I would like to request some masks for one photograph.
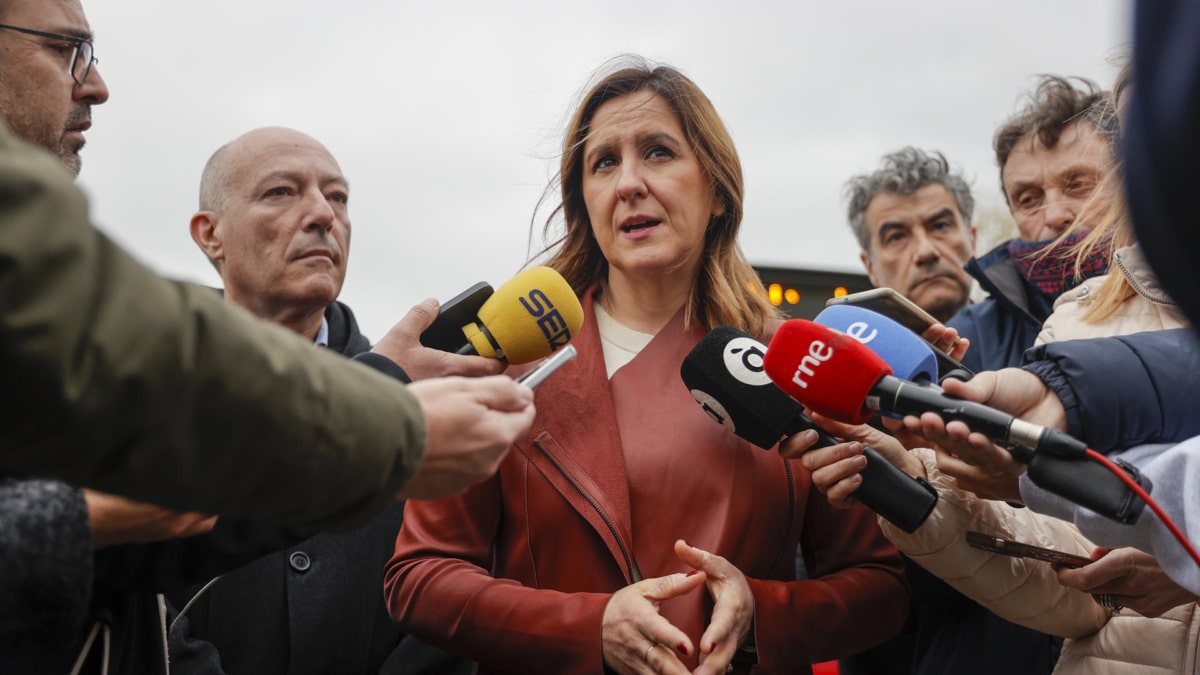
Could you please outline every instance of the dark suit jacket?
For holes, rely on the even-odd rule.
[[[279,550],[224,575],[198,599],[172,634],[172,673],[291,674],[341,674],[412,673],[422,666],[432,668],[429,672],[453,672],[471,664],[406,636],[389,617],[383,604],[382,567],[391,555],[402,518],[403,504],[396,504],[367,524],[349,532],[321,534]],[[329,348],[351,358],[367,353],[371,344],[360,332],[350,308],[337,301],[325,311],[329,327]],[[200,588],[195,587],[170,595],[174,608],[181,609]],[[210,643],[211,647],[186,638],[186,630],[194,638]],[[397,368],[390,374],[405,378]]]

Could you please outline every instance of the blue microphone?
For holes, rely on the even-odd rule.
[[[892,319],[870,310],[850,305],[841,304],[827,307],[816,316],[814,322],[846,334],[869,348],[884,360],[892,369],[895,377],[916,382],[935,382],[938,374],[936,357],[926,342],[910,330]]]

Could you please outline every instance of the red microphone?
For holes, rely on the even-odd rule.
[[[764,357],[764,369],[775,384],[802,404],[828,417],[853,424],[865,423],[875,410],[911,415],[933,412],[946,421],[959,420],[998,443],[1017,444],[1067,457],[1084,457],[1087,445],[1062,432],[1027,422],[987,406],[946,395],[936,385],[915,383],[894,377],[888,364],[867,347],[845,334],[806,320],[794,319],[781,324]]]
[[[793,319],[783,323],[775,333],[764,358],[764,367],[769,377],[787,394],[812,410],[833,419],[852,424],[864,424],[875,412],[864,404],[875,384],[892,373],[890,366],[867,347],[848,335],[802,319]]]

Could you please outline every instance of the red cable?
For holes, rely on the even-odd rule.
[[[1119,466],[1103,455],[1089,448],[1086,455],[1112,472],[1128,486],[1140,498],[1147,504],[1194,561],[1200,567],[1200,555],[1177,526],[1141,486],[1135,481]]]

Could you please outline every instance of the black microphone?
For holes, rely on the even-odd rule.
[[[809,429],[816,430],[819,439],[813,447],[827,447],[840,443],[837,439],[815,425],[799,404],[774,385],[762,367],[766,346],[743,331],[725,325],[711,330],[685,358],[681,366],[681,377],[693,396],[711,417],[740,437],[767,451],[784,438]],[[910,477],[885,459],[873,448],[863,446],[868,465],[860,472],[863,481],[854,494],[865,505],[904,531],[911,533],[921,525],[938,502],[937,490],[923,480]]]
[[[1112,472],[1098,462],[1043,453],[1033,453],[1028,463],[1028,476],[1035,485],[1123,524],[1135,523],[1147,504]],[[1121,460],[1112,460],[1149,494],[1153,488],[1152,481],[1132,465]]]
[[[1024,421],[985,405],[948,396],[936,386],[910,382],[885,375],[873,388],[867,403],[868,407],[908,415],[920,415],[925,412],[933,412],[946,421],[957,420],[965,422],[973,431],[977,431],[1000,443],[1028,446],[1036,451],[1044,451],[1065,457],[1081,458],[1086,455],[1087,445],[1064,432]]]

